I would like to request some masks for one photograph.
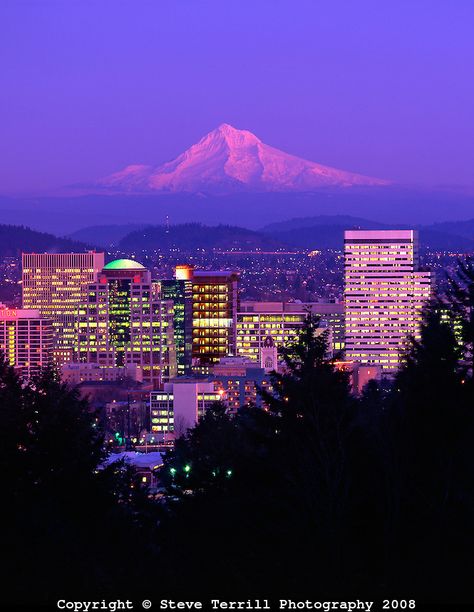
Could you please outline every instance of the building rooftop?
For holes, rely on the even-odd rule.
[[[257,313],[304,313],[308,310],[316,314],[334,314],[343,313],[345,305],[341,302],[274,302],[252,301],[241,301],[240,306],[239,314]]]
[[[144,270],[146,269],[143,265],[136,261],[129,259],[118,259],[110,262],[104,266],[104,270]]]
[[[379,229],[377,230],[344,230],[344,237],[345,241],[350,240],[359,240],[361,241],[375,239],[379,240],[386,239],[387,241],[400,239],[401,240],[412,241],[419,238],[417,230],[402,229],[394,230],[383,230]]]
[[[226,270],[198,270],[193,273],[194,278],[195,277],[226,277],[238,274],[234,271]]]
[[[149,467],[147,468],[152,469],[159,467],[163,464],[162,456],[160,452],[141,453],[133,451],[127,451],[109,455],[102,464],[103,468],[118,461],[123,460],[128,463],[137,468]]]

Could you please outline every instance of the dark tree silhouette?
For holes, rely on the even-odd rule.
[[[348,451],[355,414],[355,401],[350,394],[347,374],[337,370],[328,357],[327,332],[320,333],[317,319],[309,314],[297,343],[285,352],[285,373],[271,375],[272,392],[260,391],[268,409],[242,408],[234,419],[230,417],[221,405],[208,412],[195,429],[176,442],[176,448],[165,461],[165,474],[171,493],[181,498],[173,509],[167,531],[175,536],[164,548],[168,565],[174,550],[190,552],[196,564],[210,567],[221,589],[270,590],[275,581],[293,591],[313,578],[316,570],[321,590],[327,587],[327,581],[341,575],[344,532],[342,526],[349,512]],[[177,589],[190,587],[188,583],[174,582]],[[196,520],[200,526],[200,532],[189,528]],[[217,565],[209,559],[221,559]],[[305,560],[312,557],[310,566]]]
[[[470,574],[472,567],[466,556],[472,544],[472,520],[466,521],[466,517],[474,511],[473,467],[472,454],[474,406],[468,398],[465,369],[460,359],[459,345],[452,328],[435,304],[426,311],[419,341],[413,341],[404,365],[395,380],[385,420],[385,436],[389,498],[386,526],[387,532],[386,549],[389,562],[387,568],[395,584],[399,581],[427,597],[443,596],[445,588],[453,595],[453,585],[457,583],[456,592],[464,593],[461,576],[466,579],[466,569]],[[423,567],[427,570],[420,576],[419,567]],[[462,532],[465,544],[460,545]]]
[[[0,361],[0,418],[2,425],[2,444],[0,448],[0,474],[3,497],[2,546],[9,561],[4,576],[4,599],[17,602],[49,603],[69,594],[82,595],[89,599],[93,596],[108,595],[116,597],[118,592],[130,593],[142,583],[142,564],[153,555],[147,542],[153,532],[153,522],[149,515],[146,495],[136,481],[133,471],[123,464],[101,469],[103,439],[97,416],[79,396],[77,391],[61,383],[53,370],[46,370],[28,383],[23,382],[2,357]],[[140,548],[140,563],[132,562],[136,545]],[[142,537],[143,527],[147,528],[147,537]]]
[[[469,602],[467,588],[473,568],[470,552],[474,543],[473,443],[473,407],[458,339],[438,308],[428,308],[419,340],[412,342],[402,369],[391,385],[372,382],[359,400],[351,396],[346,373],[339,371],[328,357],[326,333],[320,333],[317,319],[309,316],[297,343],[283,352],[285,366],[282,372],[272,374],[272,390],[262,391],[267,410],[241,409],[234,420],[220,405],[191,432],[179,442],[166,462],[167,477],[175,499],[163,524],[163,553],[167,563],[162,573],[177,590],[199,590],[201,575],[181,580],[177,571],[183,553],[195,567],[205,566],[221,589],[244,594],[269,592],[276,583],[278,592],[307,593],[309,584],[320,596],[369,593],[373,596],[418,597],[434,606],[440,601]],[[229,478],[221,468],[231,469]]]
[[[438,301],[438,307],[442,310],[447,308],[449,317],[456,326],[460,337],[459,345],[463,353],[463,357],[467,365],[472,383],[472,378],[474,370],[474,260],[472,257],[463,261],[459,261],[456,273],[448,279],[449,283],[447,292]]]

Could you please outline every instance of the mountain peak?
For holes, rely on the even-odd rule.
[[[224,134],[232,134],[237,132],[241,132],[243,130],[239,130],[233,126],[227,123],[221,123],[216,130]]]
[[[237,146],[254,145],[261,142],[252,132],[238,129],[231,125],[223,122],[220,126],[208,134],[201,140],[214,136],[222,138],[231,146]]]
[[[143,193],[164,192],[198,192],[222,194],[238,191],[261,191],[309,192],[328,187],[349,188],[356,186],[387,186],[389,182],[321,165],[289,154],[267,145],[250,131],[238,129],[227,123],[223,123],[216,128],[172,161],[156,166],[129,165],[125,169],[100,180],[97,184],[98,188],[120,191]]]

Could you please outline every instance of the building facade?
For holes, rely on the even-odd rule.
[[[237,354],[257,362],[261,362],[261,350],[268,338],[272,339],[277,348],[287,346],[296,340],[298,334],[309,312],[319,316],[322,329],[328,328],[330,332],[330,340],[332,351],[336,354],[344,349],[344,305],[340,303],[325,303],[313,302],[309,303],[295,302],[271,302],[243,301],[237,315]]]
[[[112,366],[122,368],[134,364],[140,367],[144,383],[158,387],[160,382],[176,375],[176,358],[174,344],[173,321],[173,303],[161,299],[158,285],[151,282],[151,272],[134,260],[121,259],[108,263],[99,274],[96,282],[89,285],[85,303],[79,308],[77,353],[80,362],[97,364],[102,367]]]
[[[200,380],[189,377],[181,377],[164,384],[163,391],[152,391],[150,395],[150,409],[151,431],[161,441],[166,443],[182,435],[197,423],[199,418],[216,402],[221,399],[221,395],[216,391],[214,383],[208,380]]]
[[[216,391],[220,394],[221,401],[227,406],[231,414],[235,414],[241,406],[253,406],[262,407],[264,404],[258,390],[259,389],[271,390],[271,386],[267,371],[254,362],[242,357],[228,357],[223,359],[212,368],[209,380],[213,381],[215,386]]]
[[[135,364],[129,364],[123,367],[105,366],[101,366],[97,363],[66,363],[61,368],[61,378],[63,382],[73,385],[77,385],[87,381],[106,381],[111,382],[131,380],[130,381],[142,382],[143,378],[141,368]]]
[[[238,306],[238,274],[231,271],[198,271],[192,270],[192,298],[193,302],[192,321],[192,348],[193,370],[198,372],[205,373],[223,357],[236,354],[236,329]]]
[[[104,267],[104,253],[98,253],[92,251],[85,253],[56,253],[52,254],[22,253],[22,303],[24,309],[37,309],[41,316],[52,321],[54,334],[54,354],[59,365],[72,360],[77,343],[76,330],[76,320],[79,305],[84,303],[88,289],[88,285],[95,281],[96,275]]]
[[[367,384],[372,381],[380,381],[382,377],[382,371],[379,365],[362,364],[358,362],[348,361],[343,361],[339,360],[334,362],[335,369],[349,373],[349,380],[351,388],[351,392],[356,395],[362,394]]]
[[[188,266],[177,266],[174,279],[160,281],[162,299],[167,300],[171,300],[173,305],[173,323],[176,351],[177,372],[179,376],[187,375],[191,373],[193,337],[192,334],[193,312],[193,300],[192,267]]]
[[[345,345],[346,359],[360,363],[380,366],[384,375],[393,375],[399,368],[410,337],[418,338],[422,316],[422,309],[431,295],[431,272],[419,270],[418,235],[415,230],[378,230],[374,231],[352,230],[344,233],[345,278],[344,298],[345,304]]]
[[[51,320],[42,318],[38,310],[26,309],[10,309],[0,303],[0,351],[5,357],[8,363],[16,369],[22,377],[27,379],[36,374],[44,367],[51,365],[52,361],[53,337],[53,328]]]

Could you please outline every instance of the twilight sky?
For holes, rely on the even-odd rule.
[[[171,159],[223,121],[252,131],[266,143],[317,162],[399,182],[427,185],[474,185],[474,0],[161,0],[0,0],[0,194],[35,193],[72,183],[96,179],[131,163],[159,163]]]

